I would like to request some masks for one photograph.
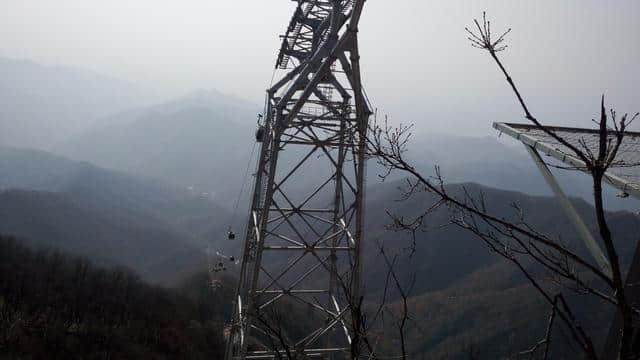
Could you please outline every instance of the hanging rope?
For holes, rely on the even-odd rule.
[[[248,176],[254,158],[256,147],[259,141],[254,141],[250,157],[244,175],[243,180],[240,191],[237,198],[232,215],[232,220],[229,226],[229,230],[231,233],[231,226],[235,222],[237,215],[237,211],[245,189]],[[260,126],[260,122],[264,117],[266,113],[267,109],[267,105],[268,99],[265,99],[263,113],[259,115],[258,125]],[[271,78],[270,83],[270,87],[272,86],[274,81],[277,70],[277,68],[274,68]]]
[[[277,68],[274,68],[273,73],[272,71],[272,76],[271,78],[269,87],[271,87],[273,84],[277,70]]]
[[[237,257],[225,255],[219,251],[214,251],[213,246],[213,239],[209,239],[207,247],[208,268],[210,283],[213,289],[218,289],[222,288],[222,282],[219,273],[227,270],[227,265],[231,266],[233,265],[237,266],[240,262]],[[228,228],[228,238],[231,240],[236,239],[232,227],[236,220],[240,202],[242,200],[252,163],[253,163],[257,145],[259,141],[256,139],[253,143],[251,152],[243,178],[242,184],[237,197]],[[266,116],[269,98],[265,98],[263,113],[259,115],[258,125],[260,128],[262,119]],[[273,71],[270,82],[270,88],[273,84],[277,69],[276,67]]]
[[[246,185],[249,173],[255,154],[256,146],[260,140],[256,139],[253,144],[250,157],[246,168],[241,187],[237,197],[235,205],[233,211],[231,215],[231,221],[228,227],[228,236],[230,240],[235,239],[235,234],[232,230],[232,227],[235,223],[240,202],[243,197],[244,192]],[[265,115],[268,104],[268,98],[266,98],[264,106],[263,113],[259,114],[258,127],[262,119]],[[270,82],[270,86],[272,86],[274,81],[277,70],[277,68],[274,68],[271,78]]]
[[[250,157],[246,168],[241,187],[240,191],[239,191],[235,206],[232,215],[232,221],[229,227],[235,222],[240,202],[242,198],[247,181],[249,173],[254,156],[257,143],[254,141]]]

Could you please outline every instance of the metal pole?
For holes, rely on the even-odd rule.
[[[558,200],[561,206],[571,221],[593,257],[601,269],[607,276],[611,277],[611,268],[608,260],[602,250],[593,237],[590,231],[565,194],[562,190],[559,184],[542,158],[534,147],[524,144],[525,148],[535,163]]]

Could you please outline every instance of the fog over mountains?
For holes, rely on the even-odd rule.
[[[39,65],[29,61],[0,59],[0,233],[15,236],[20,243],[34,249],[45,247],[88,258],[98,267],[124,266],[136,272],[145,281],[166,286],[183,295],[208,294],[207,252],[218,251],[229,256],[240,256],[255,159],[251,159],[257,116],[263,106],[212,90],[200,90],[170,101],[149,105],[147,97],[130,84],[80,69]],[[410,330],[411,352],[430,359],[468,358],[468,346],[474,347],[484,359],[510,355],[540,338],[547,310],[518,271],[486,248],[475,236],[445,224],[448,214],[442,211],[429,218],[428,231],[418,233],[416,254],[399,266],[398,274],[405,279],[418,275],[411,297],[416,319],[432,324],[427,331]],[[473,193],[483,192],[493,211],[507,218],[514,215],[509,203],[518,202],[542,232],[556,234],[582,254],[586,251],[527,154],[519,147],[502,139],[487,126],[487,133],[480,137],[462,137],[421,132],[414,135],[407,155],[418,168],[430,174],[434,166],[440,166],[450,192],[462,196],[462,184]],[[387,231],[388,210],[407,216],[418,214],[432,199],[428,193],[399,202],[402,175],[394,175],[382,183],[377,176],[382,170],[373,159],[370,163],[366,206],[367,241],[365,248],[366,292],[379,295],[385,271],[375,244],[384,244],[391,253],[404,254],[410,242],[408,235]],[[630,260],[639,228],[637,215],[626,210],[638,210],[635,200],[608,200],[609,217],[626,266]],[[591,215],[589,178],[570,172],[559,177],[570,194],[580,213]],[[604,305],[584,303],[584,313],[593,308],[605,309],[589,317],[586,327],[597,327],[610,320]],[[216,301],[228,302],[206,312],[222,318],[230,301],[228,285]],[[235,242],[227,240],[228,227],[240,234]],[[390,297],[390,307],[399,306],[398,297]],[[234,276],[237,269],[230,263],[228,276]],[[238,200],[243,181],[247,184]],[[613,190],[606,199],[615,199]]]
[[[171,282],[186,274],[206,267],[207,234],[225,231],[218,226],[230,218],[227,212],[208,199],[156,181],[99,168],[87,163],[79,163],[43,152],[0,147],[0,232],[19,236],[35,245],[56,248],[87,257],[102,265],[124,265],[136,270],[148,280],[159,282]]]
[[[234,202],[236,195],[230,195],[239,188],[251,154],[257,114],[262,112],[262,106],[212,90],[195,91],[180,98],[153,105],[136,105],[148,103],[149,97],[130,84],[88,71],[70,67],[46,66],[23,60],[0,59],[0,85],[0,145],[49,150],[72,159],[87,161],[99,166],[144,176],[220,198],[222,203]],[[479,137],[462,137],[429,133],[417,122],[420,131],[414,135],[409,147],[409,155],[421,169],[433,174],[433,166],[440,166],[446,181],[454,183],[468,181],[498,188],[523,192],[535,195],[550,195],[548,188],[525,152],[514,143],[501,140],[488,123],[486,135]],[[588,178],[560,171],[559,178],[570,195],[590,198]],[[614,209],[633,209],[625,202],[614,201],[609,205]],[[368,172],[372,178],[380,172],[371,161]]]
[[[90,162],[101,166],[159,179],[167,183],[186,188],[193,188],[202,193],[207,192],[213,197],[218,193],[225,194],[229,189],[237,190],[237,184],[243,174],[250,156],[259,107],[247,102],[243,103],[214,91],[200,91],[175,101],[131,110],[111,117],[108,125],[73,136],[56,148],[58,152],[73,158]]]
[[[66,138],[71,135],[88,129],[99,124],[107,116],[117,111],[121,111],[146,101],[146,97],[132,85],[123,81],[82,69],[62,66],[46,66],[29,61],[0,58],[0,143],[4,145],[44,149],[50,149],[53,144]]]

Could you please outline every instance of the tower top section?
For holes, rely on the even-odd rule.
[[[310,58],[324,42],[328,39],[332,29],[338,31],[351,16],[354,6],[357,1],[351,0],[293,0],[298,3],[284,35],[282,35],[282,44],[276,62],[276,68],[285,69],[291,66],[290,62],[293,59],[300,63]],[[332,19],[336,20],[332,25]]]

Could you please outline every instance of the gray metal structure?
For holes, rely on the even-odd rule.
[[[574,168],[586,170],[585,165],[580,159],[562,144],[534,125],[526,124],[502,123],[494,123],[494,128],[499,131],[517,139],[523,143]],[[605,182],[636,198],[640,198],[640,168],[633,166],[614,166],[608,170],[605,176]],[[578,148],[582,148],[581,141],[597,154],[599,134],[598,130],[564,127],[547,127]],[[626,132],[625,137],[617,156],[615,160],[629,165],[640,164],[640,132]]]
[[[263,130],[245,241],[244,252],[227,345],[225,359],[257,359],[294,358],[349,359],[354,335],[352,313],[354,301],[360,297],[361,249],[363,234],[363,208],[365,181],[365,155],[368,120],[371,114],[361,83],[357,32],[365,0],[296,0],[297,6],[284,36],[275,67],[284,74],[267,92]]]
[[[549,185],[597,263],[605,274],[611,274],[609,261],[581,218],[560,187],[557,181],[542,158],[540,152],[565,164],[569,167],[586,171],[585,164],[570,150],[536,126],[528,124],[500,123],[493,123],[495,129],[522,142]],[[640,164],[640,132],[627,132],[624,138],[616,158],[623,166],[613,167],[608,170],[604,178],[607,183],[620,190],[623,197],[631,196],[640,201],[640,167],[634,165]],[[562,127],[546,127],[561,137],[578,148],[588,147],[592,153],[597,154],[598,148],[599,130]],[[640,283],[640,244],[638,244],[632,262],[628,271],[626,282],[626,293],[632,304],[640,303],[640,287],[630,285]],[[616,315],[608,336],[603,357],[605,359],[615,360],[620,340],[621,316]],[[640,344],[640,339],[636,333],[635,341]]]

